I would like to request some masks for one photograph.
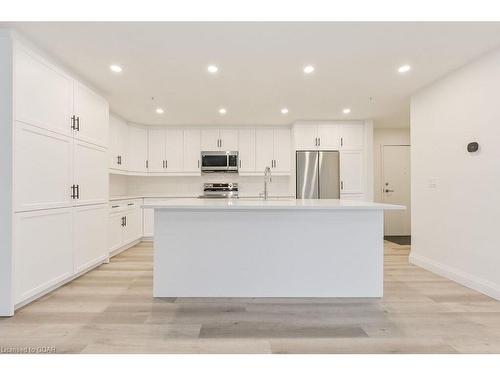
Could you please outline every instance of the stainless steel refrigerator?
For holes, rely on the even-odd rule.
[[[339,156],[339,151],[296,151],[296,199],[340,199],[340,194]]]

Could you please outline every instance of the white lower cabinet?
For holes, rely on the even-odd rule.
[[[87,269],[108,258],[107,241],[108,234],[106,230],[106,223],[108,212],[108,207],[106,203],[102,205],[77,207],[74,212],[74,272],[77,273]]]
[[[141,199],[135,200],[117,201],[113,201],[108,212],[108,231],[109,235],[108,240],[108,252],[111,254],[120,249],[142,238],[143,234],[143,217],[141,205],[142,201]]]
[[[68,278],[73,274],[73,208],[63,208],[47,210],[33,211],[14,214],[14,292],[15,304],[33,297]]]
[[[104,261],[108,257],[107,246],[107,239],[108,233],[106,229],[107,204],[23,212],[14,214],[14,232],[15,304],[23,302],[39,295],[67,280],[77,273],[90,268]]]

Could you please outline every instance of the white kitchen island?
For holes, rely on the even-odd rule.
[[[158,297],[381,297],[383,293],[383,210],[404,209],[403,206],[330,199],[314,200],[274,199],[265,201],[261,199],[194,199],[171,199],[144,206],[155,210],[154,260],[154,285],[153,296]]]

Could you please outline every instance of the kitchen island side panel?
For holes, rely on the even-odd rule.
[[[377,210],[223,210],[207,210],[155,209],[154,277],[154,297],[381,297],[383,293],[383,210]]]

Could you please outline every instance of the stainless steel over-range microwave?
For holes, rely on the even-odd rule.
[[[201,151],[201,171],[206,173],[207,172],[238,172],[238,151]]]

